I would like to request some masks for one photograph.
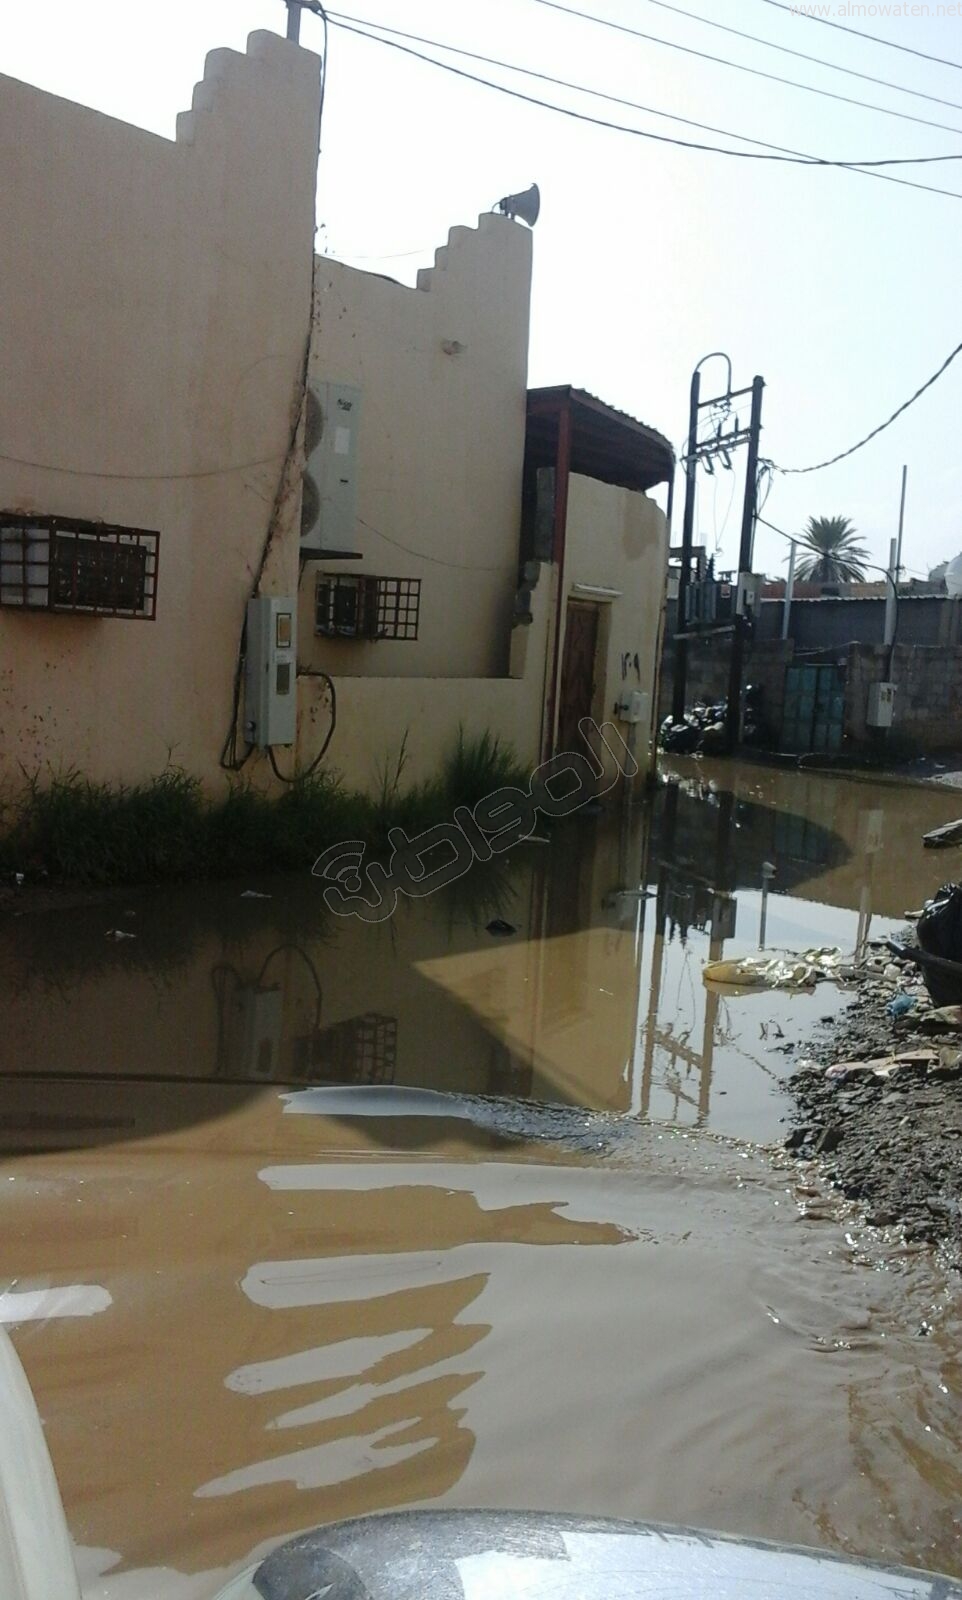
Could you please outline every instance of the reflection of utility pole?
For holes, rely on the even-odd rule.
[[[871,930],[874,868],[874,861],[883,844],[884,811],[875,808],[859,812],[858,825],[858,844],[865,857],[865,873],[860,894],[855,946],[855,959],[860,962],[866,955]]]
[[[776,871],[775,865],[769,861],[764,861],[761,870],[762,875],[761,902],[758,949],[763,951],[765,947],[767,925],[768,899],[771,881]]]
[[[751,575],[757,502],[758,459],[761,425],[761,409],[764,380],[757,375],[753,380],[747,463],[736,592],[736,610],[732,640],[726,724],[726,738],[730,750],[738,743],[741,735],[741,708],[745,647],[750,624],[745,584]]]
[[[667,790],[664,820],[660,841],[658,882],[645,1031],[645,1043],[639,1111],[643,1117],[650,1114],[655,1048],[660,1045],[670,1056],[672,1067],[680,1060],[700,1075],[697,1111],[699,1125],[709,1116],[716,1027],[721,996],[715,988],[705,988],[701,1052],[692,1048],[668,1028],[658,1028],[658,1010],[664,965],[669,884],[676,852],[675,846],[679,792],[675,784]],[[735,800],[731,793],[719,796],[712,881],[713,891],[709,941],[709,960],[721,959],[726,940],[734,935],[733,901],[731,891],[734,886],[730,848]]]

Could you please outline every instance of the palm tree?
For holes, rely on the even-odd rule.
[[[803,544],[814,552],[810,557],[801,561],[797,569],[797,577],[801,581],[829,584],[839,584],[864,581],[866,576],[864,564],[868,557],[868,552],[858,539],[857,532],[848,518],[841,516],[827,517],[810,517],[802,536]]]

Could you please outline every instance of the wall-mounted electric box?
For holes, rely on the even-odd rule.
[[[763,580],[761,575],[743,572],[738,575],[736,602],[736,614],[751,616],[755,613],[760,603],[762,584]]]
[[[296,737],[296,601],[294,597],[258,596],[248,601],[247,609],[244,735],[246,742],[262,749],[275,745],[292,745]]]
[[[650,697],[646,692],[637,690],[631,690],[623,692],[616,706],[616,714],[622,722],[635,725],[649,720],[650,708]]]
[[[866,720],[868,727],[879,728],[890,728],[893,723],[896,686],[893,682],[879,682],[869,686]]]
[[[330,383],[310,383],[307,393],[304,448],[305,452],[300,543],[302,557],[313,559],[350,552],[353,541],[356,515],[357,462],[361,397],[361,391],[353,385]]]
[[[234,1003],[234,1021],[232,1073],[244,1079],[275,1080],[280,1076],[279,1068],[283,1019],[283,995],[280,988],[262,988],[256,985],[244,985],[238,990]]]

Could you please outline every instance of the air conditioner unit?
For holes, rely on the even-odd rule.
[[[350,553],[356,518],[357,463],[361,398],[361,391],[353,385],[327,382],[308,384],[306,405],[300,550],[302,558],[313,559]]]

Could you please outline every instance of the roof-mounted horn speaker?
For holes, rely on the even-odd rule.
[[[498,212],[514,220],[522,220],[532,228],[538,219],[540,208],[540,191],[536,182],[523,192],[507,196],[498,201],[494,209]]]

